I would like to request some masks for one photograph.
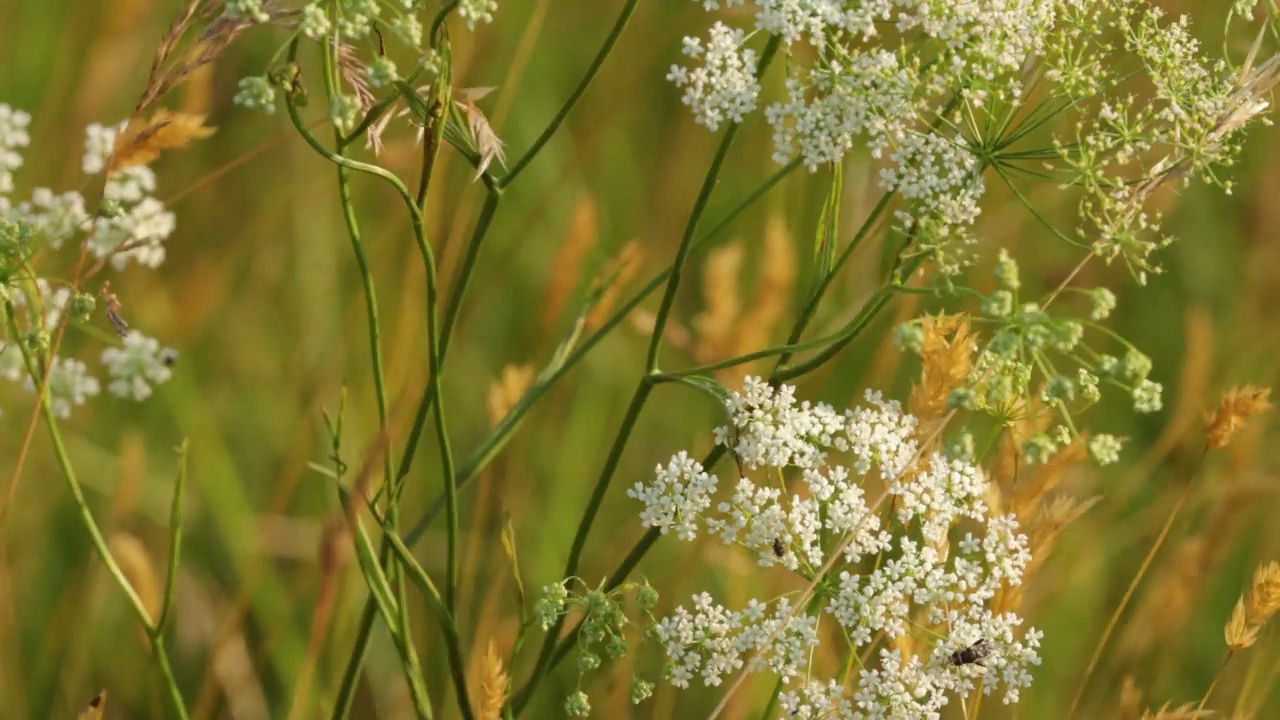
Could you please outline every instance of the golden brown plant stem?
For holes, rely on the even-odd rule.
[[[1074,717],[1089,681],[1100,660],[1102,654],[1122,615],[1133,596],[1138,586],[1167,537],[1177,517],[1189,498],[1199,473],[1197,471],[1187,483],[1164,524],[1160,532],[1111,617],[1096,647],[1077,689],[1066,717],[1070,720]],[[1197,465],[1197,470],[1202,467],[1207,451],[1206,446]]]
[[[1203,710],[1208,700],[1219,681],[1228,663],[1235,654],[1235,650],[1229,650],[1223,661],[1219,666],[1209,686],[1197,707],[1197,714]]]

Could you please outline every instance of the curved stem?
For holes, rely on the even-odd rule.
[[[77,509],[77,513],[96,552],[112,578],[123,593],[148,638],[176,716],[182,720],[186,720],[188,716],[185,702],[169,662],[160,626],[152,620],[141,598],[116,560],[89,507],[64,444],[46,389],[38,396],[37,402],[53,446],[55,457]],[[5,314],[13,336],[19,337],[15,309],[11,301],[5,301]],[[37,369],[39,364],[26,347],[18,343],[29,369]],[[31,373],[33,383],[39,380],[38,374]]]
[[[536,140],[512,167],[510,171],[496,183],[498,188],[504,188],[510,185],[527,166],[555,133],[574,106],[584,93],[613,49],[636,7],[638,0],[627,0],[612,29],[584,75],[569,97]]]

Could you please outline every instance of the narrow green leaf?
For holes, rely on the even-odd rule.
[[[843,165],[835,162],[832,166],[831,183],[820,215],[814,249],[815,259],[814,288],[820,287],[824,280],[834,267],[838,239],[839,219],[843,190]]]

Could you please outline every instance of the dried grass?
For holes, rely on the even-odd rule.
[[[197,114],[159,110],[147,121],[130,123],[116,142],[105,173],[110,176],[130,167],[152,163],[163,151],[180,149],[197,140],[209,137],[215,129],[205,125],[205,116]]]
[[[733,338],[738,328],[738,320],[742,304],[740,295],[739,280],[745,252],[741,242],[734,242],[712,250],[708,255],[703,268],[702,298],[705,309],[694,317],[691,323],[696,339],[693,351],[694,358],[700,363],[709,363],[727,358],[733,346]]]
[[[477,716],[478,720],[499,720],[507,697],[509,681],[501,656],[497,652],[494,642],[491,638],[481,664],[480,695]]]
[[[1247,648],[1254,645],[1262,628],[1280,609],[1280,563],[1273,561],[1259,567],[1254,574],[1251,588],[1236,603],[1230,619],[1224,629],[1224,633],[1227,646],[1233,652]]]
[[[491,428],[495,427],[510,411],[535,380],[535,369],[529,365],[506,365],[502,370],[500,376],[490,384],[486,398],[486,409]]]
[[[623,295],[642,267],[643,253],[639,242],[633,240],[626,243],[611,262],[598,274],[593,284],[593,295],[598,296],[596,304],[588,314],[585,325],[587,330],[593,331],[601,327],[614,311]]]
[[[560,319],[568,300],[578,288],[581,279],[583,261],[597,242],[599,223],[597,202],[590,194],[579,194],[574,204],[567,231],[552,263],[549,285],[544,299],[540,323],[544,329],[550,328]]]
[[[939,314],[935,316],[927,316],[922,320],[923,342],[920,350],[921,372],[919,381],[913,385],[908,402],[909,411],[924,423],[933,423],[949,411],[948,402],[951,393],[968,379],[973,367],[972,360],[977,347],[967,316]]]
[[[1249,385],[1230,389],[1224,393],[1217,409],[1213,412],[1206,415],[1206,446],[1211,449],[1219,449],[1227,446],[1236,432],[1244,426],[1248,418],[1266,411],[1272,406],[1269,400],[1270,389]]]

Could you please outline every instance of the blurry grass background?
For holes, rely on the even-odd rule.
[[[91,501],[135,582],[164,577],[166,516],[181,439],[191,440],[185,540],[171,648],[181,683],[197,718],[285,718],[310,639],[324,527],[336,504],[330,481],[307,466],[329,463],[321,416],[349,387],[347,462],[358,465],[374,441],[377,427],[359,282],[336,204],[335,171],[298,140],[284,119],[231,107],[237,78],[263,72],[283,33],[261,30],[249,33],[172,101],[218,125],[215,137],[159,161],[160,192],[179,217],[166,262],[156,273],[132,269],[111,279],[131,323],[180,351],[174,379],[142,406],[103,396],[76,412],[65,431]],[[1168,271],[1140,289],[1120,269],[1091,265],[1080,282],[1117,288],[1116,328],[1151,355],[1167,396],[1163,413],[1138,417],[1118,401],[1091,411],[1093,429],[1129,436],[1124,463],[1102,472],[1075,467],[1069,481],[1078,495],[1104,494],[1102,502],[1068,531],[1029,593],[1026,615],[1045,631],[1044,666],[1016,712],[1022,718],[1061,718],[1104,623],[1199,457],[1201,414],[1228,384],[1275,382],[1280,356],[1280,147],[1266,130],[1250,138],[1231,197],[1196,189],[1165,197],[1170,230],[1181,239],[1160,257]],[[444,385],[455,449],[463,456],[490,428],[490,389],[507,365],[542,367],[568,328],[591,278],[622,253],[633,258],[633,277],[645,278],[668,264],[717,137],[694,125],[664,76],[684,34],[700,34],[711,21],[694,1],[643,2],[601,74],[560,132],[502,201],[455,336]],[[0,718],[72,718],[99,689],[110,692],[108,717],[160,717],[164,712],[144,638],[86,542],[41,430],[0,534]],[[505,652],[519,623],[513,586],[497,538],[504,511],[514,520],[525,586],[531,590],[557,578],[591,486],[642,367],[645,313],[639,311],[543,401],[503,453],[463,496],[465,545],[461,625],[474,664],[491,638]],[[1264,418],[1209,467],[1090,685],[1081,717],[1116,717],[1122,682],[1130,674],[1153,704],[1197,700],[1225,653],[1220,630],[1257,562],[1280,557],[1275,439]],[[77,187],[84,125],[117,122],[129,113],[178,0],[0,0],[0,101],[33,112],[32,143],[18,186]],[[700,256],[681,293],[665,367],[732,352],[744,333],[758,346],[782,339],[805,275],[826,178],[797,172],[743,216],[728,236],[740,249]],[[495,25],[455,34],[455,76],[462,86],[497,86],[482,106],[513,153],[522,153],[575,85],[622,3],[502,0]],[[422,280],[399,201],[382,187],[360,180],[357,197],[378,285],[397,447],[426,380]],[[705,452],[718,412],[703,394],[665,384],[644,414],[589,544],[583,576],[593,583],[613,568],[642,531],[624,490],[679,448]],[[845,406],[873,386],[903,398],[914,369],[886,340],[893,323],[935,306],[908,296],[898,298],[872,331],[803,385],[803,395]],[[640,566],[671,606],[703,587],[738,604],[762,586],[757,567],[713,542],[691,546],[663,540]],[[985,258],[1004,245],[1021,261],[1029,294],[1057,285],[1077,260],[992,183],[980,229]],[[443,182],[435,182],[426,218],[447,284],[470,232],[483,192],[449,152]],[[348,572],[301,717],[324,717],[350,646],[364,586]],[[591,693],[598,717],[669,717],[704,712],[712,693],[664,691],[634,711],[626,703],[629,669],[604,669]],[[757,119],[745,127],[711,203],[711,222],[775,170],[767,128]],[[1273,633],[1233,663],[1214,698],[1229,699],[1247,682],[1255,718],[1280,717],[1276,684],[1280,645]],[[410,717],[393,650],[382,634],[374,644],[353,717]],[[0,476],[8,478],[32,399],[20,387],[0,387]],[[876,200],[875,169],[862,158],[848,161],[842,212],[846,239]],[[879,249],[871,244],[854,257],[829,308],[856,310],[881,272]],[[434,625],[419,618],[418,640],[443,717],[455,716]],[[438,461],[428,453],[415,466],[406,507],[423,508],[439,494]],[[389,135],[383,163],[407,176],[417,171],[412,132],[403,126]],[[543,687],[530,717],[556,716],[573,678],[565,673]],[[1206,18],[1200,29],[1215,30],[1222,11],[1217,0],[1183,0],[1168,7]],[[443,572],[443,536],[432,530],[415,549],[427,571]],[[652,651],[634,661],[652,676],[660,668]],[[990,287],[989,263],[973,270],[976,287]],[[814,336],[841,320],[836,312],[822,318]]]

